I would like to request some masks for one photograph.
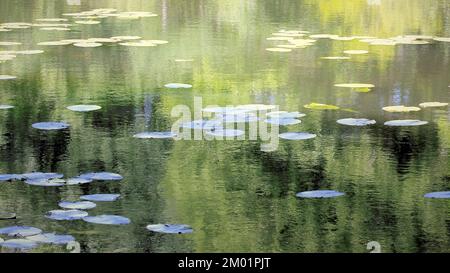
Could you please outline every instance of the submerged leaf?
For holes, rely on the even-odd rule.
[[[345,195],[346,194],[337,191],[331,190],[317,190],[313,191],[310,191],[300,192],[296,194],[297,197],[304,198],[330,198],[337,197]]]
[[[130,223],[131,221],[127,218],[122,216],[112,215],[99,215],[97,216],[89,216],[82,219],[85,221],[91,223],[99,224],[116,225],[125,225]]]
[[[192,233],[193,231],[192,227],[188,225],[180,224],[156,224],[152,225],[147,225],[147,229],[154,232],[162,233],[177,234],[181,234]]]

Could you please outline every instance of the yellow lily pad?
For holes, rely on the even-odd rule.
[[[325,104],[319,103],[311,103],[303,106],[308,109],[321,110],[336,110],[341,109],[338,106]]]
[[[409,107],[402,105],[398,105],[400,106],[387,106],[382,108],[384,111],[396,113],[403,112],[413,112],[422,110],[418,107]]]

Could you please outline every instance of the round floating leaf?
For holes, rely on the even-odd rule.
[[[310,191],[300,192],[296,194],[297,197],[304,198],[330,198],[342,196],[345,194],[343,193],[332,190],[316,190],[314,191]]]
[[[65,184],[65,180],[61,179],[47,179],[43,178],[45,179],[29,179],[24,182],[27,184],[37,186],[49,187],[53,187],[64,186]]]
[[[78,220],[88,216],[88,213],[84,211],[80,210],[53,210],[46,213],[48,214],[44,217],[55,220]]]
[[[81,178],[95,180],[121,180],[124,178],[120,175],[115,173],[105,172],[91,172],[93,173],[88,173],[82,174],[78,177]]]
[[[66,184],[69,185],[77,185],[89,183],[93,182],[93,179],[89,179],[85,178],[75,177],[76,178],[71,178],[65,181]]]
[[[425,125],[429,123],[427,121],[415,120],[392,120],[384,123],[384,125],[389,126],[416,126]]]
[[[279,134],[279,137],[283,139],[290,140],[303,140],[312,139],[316,137],[318,135],[304,132],[285,132],[287,133],[283,133]]]
[[[376,87],[372,84],[352,83],[349,83],[347,84],[336,84],[333,86],[337,87],[350,88],[355,91],[360,92],[367,92],[371,91],[371,88]]]
[[[443,199],[450,199],[450,191],[445,191],[441,192],[434,192],[428,193],[423,196],[426,198]]]
[[[255,122],[259,120],[255,113],[243,113],[241,114],[234,114],[226,115],[218,114],[216,117],[218,122],[221,123],[240,123]]]
[[[217,137],[233,137],[240,136],[245,134],[245,132],[241,130],[229,129],[219,129],[221,130],[207,131],[206,134]]]
[[[56,179],[61,178],[64,176],[63,174],[53,173],[31,172],[33,173],[25,173],[21,175],[24,179],[34,180],[41,179]]]
[[[12,80],[17,78],[16,76],[6,75],[0,75],[0,80]]]
[[[5,181],[20,180],[23,178],[22,175],[12,174],[0,174],[0,180],[1,182]]]
[[[450,37],[434,37],[433,40],[443,42],[450,42]]]
[[[102,107],[95,105],[75,105],[71,106],[69,106],[66,108],[72,111],[81,112],[86,112],[100,110]]]
[[[10,109],[14,108],[14,106],[8,105],[0,105],[0,110],[3,110]]]
[[[299,112],[275,111],[274,111],[266,114],[267,117],[272,118],[284,119],[287,118],[298,118],[306,116],[307,115]]]
[[[76,24],[93,25],[99,24],[101,23],[100,21],[90,20],[78,20],[80,21],[75,21]]]
[[[382,108],[384,111],[397,113],[400,112],[407,112],[418,111],[422,110],[418,107],[408,107],[401,105],[397,106],[387,106]]]
[[[16,219],[17,216],[16,213],[10,213],[4,212],[0,212],[0,220],[7,220]]]
[[[293,50],[288,48],[282,48],[278,47],[276,48],[266,48],[266,51],[275,52],[290,52]]]
[[[67,209],[86,210],[91,209],[96,207],[96,204],[92,202],[88,201],[79,201],[73,202],[67,201],[63,201],[58,204],[61,208]]]
[[[40,234],[32,236],[27,237],[26,239],[34,242],[41,243],[49,244],[64,245],[70,242],[75,241],[74,237],[70,235],[58,235],[54,233],[42,233],[44,234]]]
[[[173,61],[178,62],[192,62],[195,60],[191,59],[176,59]]]
[[[347,51],[343,51],[343,53],[353,55],[357,55],[370,53],[366,50],[345,50]]]
[[[419,106],[423,108],[436,107],[444,107],[449,105],[448,103],[434,102],[423,102],[425,103],[420,103]],[[1,110],[1,105],[0,108]]]
[[[142,40],[143,42],[152,43],[157,45],[168,44],[169,42],[165,40]]]
[[[153,232],[163,233],[174,234],[183,234],[192,233],[193,231],[192,227],[188,225],[180,224],[155,224],[151,225],[147,225],[147,229]]]
[[[42,50],[24,50],[22,51],[16,51],[16,54],[25,55],[30,55],[41,54],[45,52]]]
[[[130,223],[131,221],[127,218],[122,216],[112,215],[99,215],[97,216],[89,216],[82,219],[85,221],[91,223],[99,224],[116,225],[125,225]]]
[[[157,46],[156,44],[146,41],[137,41],[135,42],[127,42],[119,43],[119,45],[133,47],[153,47]]]
[[[31,249],[37,247],[38,245],[36,242],[25,239],[10,239],[12,240],[7,240],[3,242],[0,243],[0,246],[5,248],[16,249]]]
[[[49,31],[68,31],[72,30],[70,28],[60,27],[42,27],[44,28],[40,28],[40,30]]]
[[[301,120],[296,119],[292,118],[269,118],[271,119],[266,119],[265,122],[270,124],[279,125],[285,126],[298,124],[301,123]]]
[[[120,194],[94,194],[90,195],[84,195],[79,198],[82,200],[98,202],[109,202],[116,201],[120,196]]]
[[[102,45],[101,43],[91,42],[84,42],[82,43],[74,43],[73,46],[78,47],[87,48],[91,48],[103,46]]]
[[[68,21],[68,19],[62,18],[39,18],[41,19],[36,19],[36,21],[45,22],[64,22]]]
[[[165,87],[168,88],[175,89],[184,88],[188,89],[186,88],[192,88],[192,85],[188,84],[180,83],[168,83],[170,84],[166,84]]]
[[[222,128],[222,124],[220,121],[216,120],[194,120],[194,121],[182,123],[180,127],[183,128],[190,129],[209,130],[216,129],[221,130]]]
[[[311,103],[303,106],[305,107],[305,108],[317,110],[336,110],[341,109],[337,106],[324,104],[318,103]]]
[[[67,129],[70,125],[66,123],[62,122],[38,122],[40,123],[36,123],[32,124],[32,127],[36,129],[43,130],[56,130]]]
[[[0,228],[0,234],[4,234],[11,237],[23,237],[35,235],[42,233],[42,230],[34,227],[26,226],[12,226],[8,227]]]
[[[376,124],[376,121],[363,118],[356,119],[354,118],[344,118],[346,119],[341,119],[337,120],[337,123],[344,125],[353,126],[363,126]]]
[[[9,42],[3,41],[5,42],[0,41],[0,46],[13,46],[20,45],[23,43],[17,42]]]
[[[173,138],[177,136],[175,133],[169,132],[143,132],[141,133],[136,134],[132,137],[143,139],[162,139]]]

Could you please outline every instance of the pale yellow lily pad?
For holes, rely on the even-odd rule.
[[[371,88],[376,87],[372,84],[356,83],[347,83],[345,84],[336,84],[333,86],[337,87],[350,88],[355,91],[360,92],[367,92],[371,91]]]
[[[283,48],[266,48],[266,51],[275,52],[291,52],[292,50],[293,49]]]
[[[101,43],[91,42],[84,42],[82,43],[74,43],[73,46],[78,47],[87,48],[91,48],[103,46],[102,45]]]
[[[341,109],[338,106],[325,104],[319,103],[311,103],[303,106],[308,109],[321,110],[336,110]]]
[[[419,106],[423,108],[434,107],[444,107],[449,105],[448,103],[434,102],[423,102],[425,103],[420,103]]]
[[[389,112],[395,113],[406,112],[413,112],[422,110],[418,107],[410,107],[402,105],[398,105],[400,106],[387,106],[382,108],[384,111]]]
[[[330,56],[326,57],[321,57],[321,59],[332,60],[346,60],[350,59],[350,57],[342,56]]]
[[[343,52],[343,53],[353,55],[357,55],[370,53],[366,50],[346,50],[344,51]]]

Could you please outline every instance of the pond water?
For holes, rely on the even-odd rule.
[[[392,41],[377,40],[372,44],[357,39],[315,36],[315,42],[299,42],[302,48],[292,48],[286,40],[266,39],[283,30],[299,30],[317,34],[332,34],[340,37],[371,36],[383,39],[405,35],[422,35],[450,37],[450,2],[445,0],[412,0],[407,2],[394,0],[212,1],[143,0],[133,1],[98,0],[94,1],[2,0],[0,4],[0,24],[17,22],[56,24],[36,19],[67,18],[66,27],[33,27],[0,32],[0,41],[21,43],[0,45],[0,51],[41,50],[45,52],[8,53],[0,62],[0,75],[17,76],[0,80],[0,105],[12,105],[0,110],[0,174],[22,174],[36,171],[59,173],[68,178],[91,172],[110,172],[122,175],[122,181],[102,181],[59,187],[41,187],[18,181],[0,183],[0,213],[16,213],[17,219],[0,220],[0,228],[10,226],[32,226],[49,233],[73,235],[84,252],[367,252],[367,242],[378,241],[383,252],[450,252],[450,199],[423,198],[426,193],[450,191],[450,116],[448,106],[423,108],[419,111],[394,113],[383,111],[383,107],[401,105],[418,107],[422,102],[450,102],[450,42],[418,39],[392,45]],[[280,140],[277,149],[262,151],[260,140],[192,141],[167,138],[138,139],[132,136],[142,132],[168,132],[177,118],[170,115],[174,106],[182,104],[194,109],[194,98],[201,98],[203,105],[233,106],[249,104],[271,104],[283,111],[304,113],[300,123],[280,127],[280,132],[303,132],[318,135],[308,140]],[[80,196],[91,194],[121,194],[114,202],[96,202],[97,206],[87,211],[90,216],[115,215],[128,218],[132,223],[122,225],[101,225],[80,220],[56,221],[45,217],[48,211],[58,210],[60,201],[79,201]],[[151,12],[159,16],[136,18],[132,16],[80,19],[88,22],[75,24],[76,19],[61,14],[81,12],[99,8],[115,8],[118,12],[135,11]],[[100,39],[81,42],[81,46],[65,45],[44,46],[37,43],[70,39],[107,38],[130,35],[127,46]],[[186,234],[168,234],[149,231],[147,225],[166,224],[190,225],[194,232]],[[346,194],[335,198],[297,198],[296,193],[315,190],[335,190]],[[63,122],[71,125],[64,130],[37,130],[31,125],[40,122]],[[427,120],[425,125],[401,127],[383,125],[387,120]],[[366,126],[347,126],[335,121],[347,118],[365,118],[377,122]],[[303,105],[317,103],[340,106],[338,110],[314,110]],[[79,112],[67,110],[72,105],[98,105],[95,111]],[[64,247],[44,246],[32,251],[66,251]],[[361,89],[336,85],[361,83]],[[284,48],[283,53],[266,48]]]

